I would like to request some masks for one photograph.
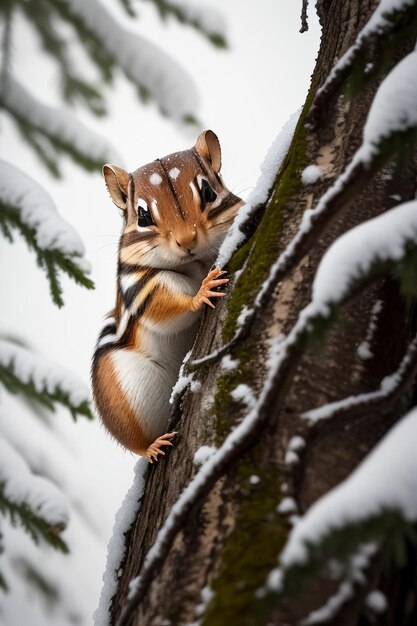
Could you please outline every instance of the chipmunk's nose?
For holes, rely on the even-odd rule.
[[[194,248],[197,244],[197,232],[194,228],[193,230],[176,235],[175,239],[178,246],[189,250]]]

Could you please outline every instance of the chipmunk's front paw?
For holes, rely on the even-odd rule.
[[[229,279],[225,278],[218,278],[227,272],[216,267],[209,272],[207,276],[203,280],[200,288],[193,300],[193,310],[196,311],[202,307],[204,303],[215,309],[215,307],[209,299],[215,297],[221,297],[225,295],[225,292],[214,291],[212,290],[229,282]]]
[[[152,464],[154,460],[158,462],[158,455],[165,456],[165,452],[161,449],[164,446],[173,446],[173,444],[170,440],[178,433],[172,432],[163,435],[156,439],[148,448],[146,452],[146,460]]]

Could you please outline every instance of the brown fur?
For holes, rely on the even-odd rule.
[[[187,312],[193,311],[192,304],[193,298],[189,295],[178,293],[174,293],[163,287],[158,287],[156,291],[154,299],[147,309],[146,314],[147,318],[154,323],[161,323],[174,318]]]
[[[142,430],[138,419],[128,402],[123,393],[113,364],[111,352],[106,352],[97,362],[93,378],[93,388],[96,404],[101,416],[103,423],[110,432],[122,445],[136,453],[143,455],[148,447],[152,442],[146,436]]]

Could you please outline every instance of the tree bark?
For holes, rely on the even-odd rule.
[[[292,496],[301,515],[314,501],[345,478],[407,409],[411,401],[413,376],[400,398],[385,407],[344,415],[341,421],[331,420],[312,430],[301,415],[306,411],[338,399],[377,389],[382,378],[396,370],[414,330],[412,311],[404,303],[393,280],[385,279],[371,285],[344,310],[342,320],[327,336],[322,354],[304,354],[282,404],[277,400],[269,403],[270,423],[258,442],[218,481],[202,505],[196,507],[176,539],[160,573],[125,624],[148,626],[189,624],[199,619],[202,626],[251,625],[296,625],[312,610],[321,606],[335,589],[318,579],[297,598],[290,597],[260,613],[253,607],[253,596],[275,566],[291,526],[288,518],[276,511],[282,498]],[[198,369],[194,376],[200,384],[198,391],[186,391],[173,417],[178,434],[174,450],[157,465],[149,467],[141,511],[126,539],[127,550],[117,592],[112,605],[112,623],[117,623],[126,602],[129,582],[140,573],[145,558],[159,530],[182,490],[197,471],[192,456],[203,445],[219,446],[247,412],[247,405],[233,401],[230,392],[239,384],[247,384],[257,396],[264,382],[269,339],[289,332],[310,297],[313,277],[325,249],[344,231],[391,208],[399,195],[403,202],[416,196],[415,167],[401,171],[389,164],[382,168],[322,235],[301,262],[277,285],[261,314],[256,317],[249,336],[233,348],[232,357],[239,360],[238,368],[226,372],[218,362]],[[229,297],[205,313],[192,357],[203,357],[232,338],[242,305],[250,306],[276,258],[297,231],[304,209],[313,207],[350,161],[361,142],[363,127],[379,80],[366,84],[350,102],[335,93],[315,116],[316,122],[310,124],[309,111],[318,87],[323,83],[336,60],[349,48],[377,5],[377,0],[321,0],[318,4],[323,30],[321,45],[309,93],[288,155],[281,169],[256,232],[230,262],[230,276],[243,269],[230,288]],[[415,581],[415,568],[396,577],[384,571],[377,557],[370,565],[368,581],[380,584],[394,604],[407,600],[407,609],[391,610],[378,623],[395,626],[406,625],[416,607],[415,597],[409,595]],[[366,584],[334,623],[349,626],[369,624],[364,604]],[[371,345],[372,358],[361,360],[357,348],[366,337],[373,308],[377,300],[382,303]],[[325,175],[315,185],[301,185],[301,171],[311,163],[319,164]],[[288,443],[296,434],[307,441],[297,463],[288,463]],[[414,48],[411,39],[391,59],[392,65]],[[212,599],[204,602],[203,588],[211,589]]]

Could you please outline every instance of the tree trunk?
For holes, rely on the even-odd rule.
[[[312,429],[301,415],[306,411],[338,399],[377,389],[382,378],[397,369],[411,334],[413,320],[392,280],[386,279],[373,284],[345,308],[340,323],[328,333],[322,354],[304,354],[282,400],[282,389],[275,389],[276,398],[269,402],[269,424],[255,444],[216,483],[203,503],[195,507],[174,543],[161,570],[142,599],[124,623],[145,626],[190,624],[199,619],[202,626],[265,624],[295,625],[314,609],[321,606],[335,589],[322,581],[312,582],[302,595],[259,610],[254,609],[253,597],[274,567],[291,527],[289,518],[276,510],[283,497],[294,497],[301,515],[314,501],[346,477],[411,404],[411,390],[406,390],[398,400],[374,412],[345,414],[338,421],[330,420]],[[126,602],[129,582],[137,576],[162,524],[183,489],[197,471],[192,456],[203,445],[219,446],[248,410],[246,403],[232,400],[231,392],[239,383],[249,386],[257,397],[264,383],[267,353],[271,337],[289,333],[303,307],[309,302],[313,277],[325,249],[343,232],[395,205],[393,195],[405,201],[416,196],[415,170],[400,171],[386,164],[315,242],[310,251],[273,290],[266,306],[256,318],[249,336],[232,349],[232,358],[239,360],[238,368],[228,371],[218,363],[199,368],[193,377],[200,383],[198,390],[187,389],[174,416],[179,433],[175,447],[164,460],[149,468],[141,511],[126,540],[127,549],[112,610],[112,623],[117,623]],[[379,80],[366,84],[350,102],[336,93],[315,112],[315,121],[306,125],[314,96],[338,58],[349,48],[377,5],[377,0],[321,0],[318,5],[323,31],[321,46],[309,93],[288,155],[278,175],[259,225],[250,239],[234,256],[229,266],[230,275],[242,270],[231,286],[229,297],[217,305],[215,312],[206,311],[192,356],[203,357],[232,338],[243,305],[251,306],[273,263],[297,231],[304,210],[314,205],[350,161],[362,138],[363,127]],[[369,581],[380,583],[394,604],[407,598],[408,608],[401,615],[393,609],[379,623],[402,626],[415,608],[415,598],[406,596],[416,571],[389,576],[376,557],[369,567]],[[364,607],[365,585],[334,623],[348,626],[368,624]],[[367,360],[359,357],[358,348],[367,336],[372,312],[378,300],[380,311]],[[301,171],[311,163],[319,164],[325,176],[311,186],[301,184]],[[288,455],[288,442],[296,435],[303,437],[307,445],[296,454]],[[413,48],[411,39],[390,59],[392,65]]]

